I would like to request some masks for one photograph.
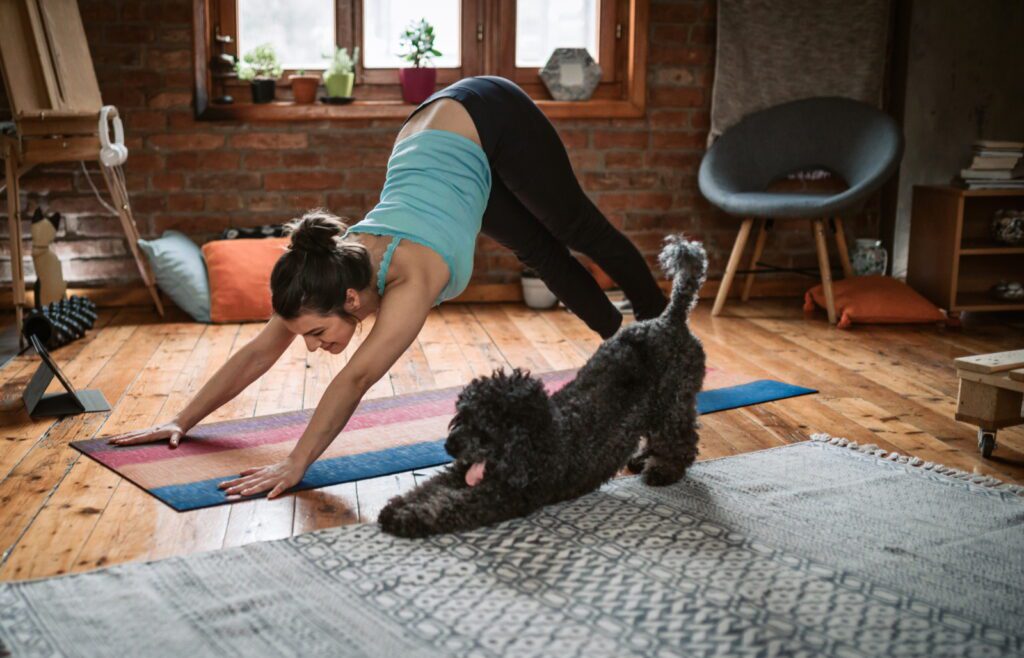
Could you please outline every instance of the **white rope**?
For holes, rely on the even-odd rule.
[[[99,191],[92,181],[84,161],[80,161],[81,169],[85,175],[86,179],[96,198],[106,210],[115,216],[119,215],[118,210],[106,202],[101,196]],[[125,182],[123,169],[119,166],[109,168],[117,179],[119,183],[123,186]],[[113,192],[111,192],[113,202],[118,203],[117,199],[113,197]],[[100,164],[101,167],[106,165]]]

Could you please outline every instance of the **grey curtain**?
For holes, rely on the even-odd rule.
[[[709,142],[746,114],[787,101],[814,96],[838,96],[852,98],[880,106],[887,54],[889,23],[889,0],[718,0],[717,47]]]

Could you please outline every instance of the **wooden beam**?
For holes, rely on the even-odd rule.
[[[958,369],[988,374],[1021,368],[1024,364],[1024,349],[1016,350],[956,358],[953,363]]]

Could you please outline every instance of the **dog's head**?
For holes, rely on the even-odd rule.
[[[462,390],[456,404],[456,414],[450,424],[445,448],[453,458],[467,468],[467,484],[474,485],[483,479],[497,478],[514,488],[524,488],[529,482],[529,469],[539,453],[548,452],[551,448],[549,432],[552,422],[550,403],[542,382],[517,368],[510,374],[496,370],[491,376],[476,378]]]

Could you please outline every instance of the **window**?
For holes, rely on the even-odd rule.
[[[336,42],[335,27],[335,0],[289,0],[289,11],[282,12],[280,3],[269,0],[237,0],[237,51],[243,54],[259,44],[269,43],[273,44],[283,67],[288,70],[309,69],[322,69],[324,65],[324,55],[332,53]]]
[[[520,0],[516,3],[515,66],[519,68],[531,67],[536,68],[543,67],[556,47],[580,47],[585,48],[600,63],[598,48],[599,30],[598,0],[563,0],[559,2],[549,2],[545,0]]]
[[[400,56],[399,40],[396,35],[401,34],[409,24],[422,18],[428,21],[436,30],[435,48],[443,55],[433,58],[432,65],[438,68],[457,68],[461,66],[461,21],[459,0],[435,0],[425,3],[420,0],[382,0],[363,3],[362,40],[363,64],[367,69],[392,68],[410,65]]]
[[[199,118],[314,118],[405,117],[409,108],[402,103],[396,69],[409,64],[400,55],[399,36],[410,22],[424,17],[436,28],[435,48],[442,53],[430,62],[437,70],[440,86],[470,75],[495,74],[515,80],[551,116],[641,116],[644,105],[647,15],[649,0],[382,0],[292,0],[287,4],[266,0],[193,0],[196,50],[196,105]],[[335,45],[360,48],[354,103],[346,106],[296,105],[290,102],[287,75],[301,69],[312,72],[323,70]],[[602,67],[601,83],[589,102],[553,102],[537,73],[556,47],[585,47]],[[249,104],[247,86],[215,60],[221,51],[235,56],[263,43],[273,44],[284,69],[276,102],[257,106]],[[239,100],[233,105],[212,105],[208,100],[227,93]]]

